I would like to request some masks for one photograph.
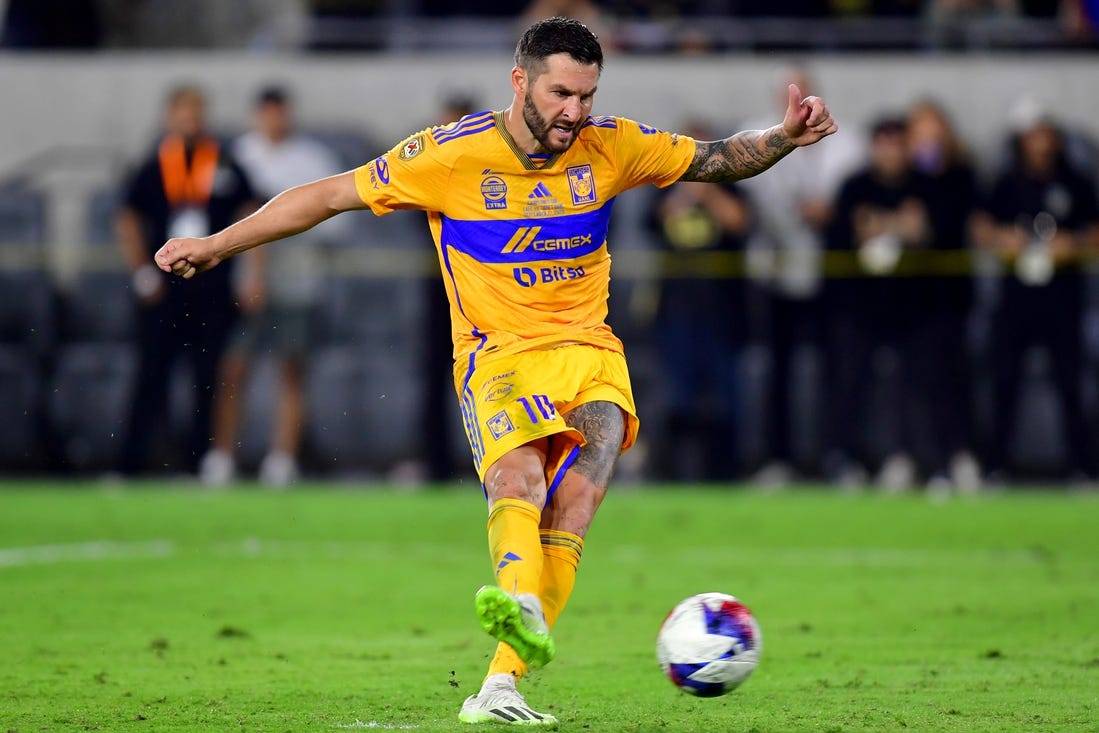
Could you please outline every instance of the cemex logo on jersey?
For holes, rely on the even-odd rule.
[[[540,225],[531,227],[519,227],[515,233],[501,251],[505,254],[521,253],[529,249],[541,252],[547,252],[571,249],[591,244],[592,240],[592,233],[567,237],[557,237],[537,238],[543,229]]]
[[[541,268],[521,267],[513,268],[513,276],[518,284],[523,287],[532,287],[539,284],[548,284],[572,280],[584,277],[586,273],[583,266],[576,267],[558,266],[550,266]]]

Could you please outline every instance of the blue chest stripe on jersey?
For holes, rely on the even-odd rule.
[[[460,220],[442,216],[442,243],[482,263],[501,264],[569,259],[585,256],[601,248],[605,244],[614,198],[596,209],[576,214],[542,218],[495,220]]]

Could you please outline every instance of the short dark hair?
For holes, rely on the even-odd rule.
[[[515,63],[535,78],[545,70],[545,62],[548,57],[560,53],[565,53],[580,64],[597,64],[601,73],[603,66],[603,53],[597,37],[586,25],[574,19],[557,16],[535,22],[524,32],[517,45],[515,53]]]
[[[882,117],[873,122],[870,128],[870,135],[871,139],[875,139],[880,136],[889,135],[903,135],[907,133],[907,123],[906,119],[898,115],[899,116],[888,116]]]
[[[281,86],[272,84],[263,87],[257,95],[255,102],[257,107],[269,104],[278,105],[287,105],[289,102],[289,93]]]

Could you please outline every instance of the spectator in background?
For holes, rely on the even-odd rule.
[[[891,347],[895,357],[912,324],[910,283],[893,276],[907,249],[926,245],[931,236],[924,179],[913,170],[908,157],[905,120],[891,117],[878,121],[872,128],[869,167],[848,178],[840,190],[830,234],[830,248],[854,254],[854,278],[836,278],[829,282],[830,333],[830,446],[824,469],[831,479],[846,485],[859,484],[866,478],[865,465],[870,457],[864,443],[870,399],[878,371],[873,366],[882,347]],[[911,444],[910,403],[902,394],[901,414],[891,413],[898,422],[894,444],[881,446],[888,452],[877,479],[885,488],[904,489],[914,480],[914,465],[905,450]]]
[[[967,320],[973,306],[973,285],[968,247],[970,222],[978,201],[975,174],[944,110],[936,102],[924,101],[915,104],[908,112],[908,148],[912,167],[926,179],[924,194],[928,225],[925,245],[933,256],[917,262],[909,290],[914,316],[901,353],[906,387],[910,393],[918,427],[911,447],[924,476],[930,478],[929,488],[940,490],[952,487],[965,491],[977,488],[980,471],[972,454],[971,413],[972,398],[969,386],[969,351],[966,340]]]
[[[995,431],[987,461],[988,476],[996,481],[1009,466],[1007,451],[1016,426],[1023,354],[1031,347],[1041,346],[1047,349],[1060,399],[1069,472],[1076,478],[1094,479],[1097,474],[1089,421],[1084,412],[1080,383],[1082,367],[1082,321],[1084,305],[1084,279],[1080,267],[1082,256],[1099,246],[1099,213],[1094,180],[1071,165],[1065,154],[1063,130],[1047,113],[1031,105],[1017,110],[1013,156],[985,200],[974,231],[980,245],[996,253],[1011,269],[1004,279],[999,307],[994,315],[993,338],[997,370]]]
[[[219,387],[214,413],[214,432],[211,450],[202,458],[201,479],[209,485],[226,484],[236,473],[234,457],[249,368],[257,353],[266,352],[276,357],[279,373],[276,415],[268,451],[259,468],[259,479],[268,485],[283,487],[299,476],[298,458],[305,410],[304,389],[312,320],[320,297],[323,241],[337,237],[345,221],[328,221],[321,226],[261,252],[251,251],[244,256],[251,265],[245,287],[249,295],[243,302],[248,317],[234,335],[220,367]],[[341,167],[333,152],[319,142],[295,131],[290,99],[282,87],[263,88],[254,106],[253,129],[236,140],[231,148],[262,199],[268,199],[291,186],[340,173]]]
[[[169,94],[164,120],[165,133],[156,148],[127,181],[116,229],[125,261],[132,273],[138,329],[138,374],[120,469],[127,475],[147,469],[153,435],[164,421],[171,370],[180,359],[190,360],[193,371],[192,407],[186,449],[180,468],[192,473],[209,446],[211,405],[216,387],[217,370],[229,330],[238,314],[231,285],[233,266],[199,282],[168,277],[153,264],[152,256],[166,237],[207,235],[230,224],[255,204],[248,178],[230,153],[206,132],[204,94],[194,86],[181,86]]]
[[[728,266],[733,258],[715,259],[713,254],[742,254],[751,220],[749,205],[736,184],[677,183],[654,194],[649,223],[663,251],[674,254],[675,271],[665,271],[660,290],[655,323],[656,343],[661,355],[667,395],[666,418],[656,462],[659,475],[670,479],[719,481],[733,478],[739,468],[737,447],[738,361],[747,330],[745,283],[742,273]],[[686,125],[685,134],[699,140],[713,139],[712,129],[702,122]]]
[[[834,199],[841,184],[865,159],[864,145],[857,134],[840,132],[825,144],[806,150],[807,155],[781,161],[764,176],[747,179],[737,184],[750,195],[756,220],[749,242],[753,277],[761,280],[766,287],[766,320],[759,332],[766,335],[770,364],[765,420],[769,461],[755,476],[755,481],[774,486],[791,480],[794,469],[811,470],[810,459],[795,456],[792,411],[795,400],[795,364],[810,353],[820,355],[822,258],[825,233],[832,217]],[[776,102],[785,108],[788,83],[795,83],[808,94],[819,93],[806,69],[795,67],[784,71],[776,90]],[[766,127],[762,122],[747,127]],[[812,433],[819,438],[818,426]]]

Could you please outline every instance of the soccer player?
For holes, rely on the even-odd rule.
[[[456,387],[474,460],[488,503],[488,539],[496,583],[477,592],[474,605],[483,628],[500,642],[480,693],[466,699],[458,718],[464,723],[556,724],[554,716],[532,710],[514,686],[529,667],[543,666],[555,656],[550,630],[571,594],[587,530],[606,492],[616,457],[634,443],[638,425],[622,345],[605,323],[611,264],[605,236],[615,195],[648,182],[663,187],[678,181],[734,181],[762,172],[799,146],[813,144],[838,129],[823,101],[791,86],[785,120],[769,129],[747,131],[713,142],[698,141],[624,119],[590,115],[604,59],[597,37],[579,21],[557,17],[533,23],[519,40],[510,77],[515,98],[506,110],[475,113],[449,125],[415,133],[387,153],[353,171],[289,189],[250,216],[210,237],[170,239],[156,255],[159,267],[188,279],[252,247],[301,232],[342,211],[369,208],[379,216],[400,208],[426,210],[445,278],[453,324]]]

